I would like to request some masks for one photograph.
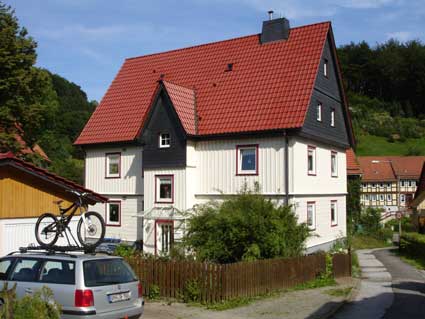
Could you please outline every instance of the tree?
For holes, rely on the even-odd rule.
[[[36,60],[36,43],[28,34],[26,29],[20,26],[13,10],[8,6],[0,2],[0,127],[2,128],[5,139],[11,139],[16,132],[16,124],[19,124],[25,133],[22,137],[30,148],[31,148],[44,129],[51,121],[58,104],[56,94],[53,89],[50,76],[46,71],[34,67]]]
[[[233,198],[228,199],[221,203],[211,202],[195,208],[194,216],[189,219],[189,226],[183,242],[186,248],[194,252],[197,258],[203,261],[210,261],[222,263],[227,263],[247,260],[280,257],[291,257],[298,256],[303,253],[306,239],[310,236],[308,226],[304,223],[298,224],[297,218],[290,207],[276,205],[270,200],[259,194],[258,187],[253,191],[249,190],[245,186],[239,194]]]

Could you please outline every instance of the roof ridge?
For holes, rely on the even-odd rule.
[[[154,53],[147,54],[145,55],[141,55],[133,57],[125,58],[125,61],[139,59],[158,55],[175,52],[187,50],[216,44],[221,43],[234,41],[257,36],[258,37],[262,34],[260,33],[255,33],[257,34],[252,34],[228,39],[210,42],[180,48]],[[306,25],[299,26],[291,28],[289,29],[292,30],[297,29],[301,29],[318,25],[323,24],[331,24],[331,23],[328,19],[327,21],[319,22]]]

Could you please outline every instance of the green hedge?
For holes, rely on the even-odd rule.
[[[413,232],[404,232],[406,233],[402,233],[402,234],[400,242],[400,248],[401,252],[407,255],[423,258],[425,254],[425,235]]]

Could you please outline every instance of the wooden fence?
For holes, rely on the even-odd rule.
[[[159,287],[160,297],[178,298],[182,296],[188,283],[195,282],[199,289],[201,301],[212,303],[239,297],[250,297],[280,289],[289,288],[314,279],[326,270],[326,259],[324,254],[315,254],[298,258],[261,260],[250,262],[241,262],[229,264],[217,264],[182,261],[164,261],[152,259],[144,259],[136,257],[127,259],[139,277],[143,286],[144,295],[149,295],[151,287],[155,285]],[[339,265],[343,265],[339,257],[335,259]],[[336,276],[341,275],[342,271],[338,270]]]
[[[334,278],[347,277],[351,277],[352,264],[351,263],[351,253],[349,250],[348,254],[334,254],[332,257],[333,270],[333,274]]]

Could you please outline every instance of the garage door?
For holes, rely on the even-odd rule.
[[[37,219],[35,218],[26,218],[22,219],[6,219],[0,220],[0,256],[3,256],[9,253],[14,251],[18,251],[20,247],[26,247],[30,245],[38,245],[35,236],[35,226]],[[76,238],[76,228],[78,221],[78,217],[74,217],[70,224],[70,227],[75,238]],[[66,245],[67,243],[66,239],[60,237],[56,245]]]

